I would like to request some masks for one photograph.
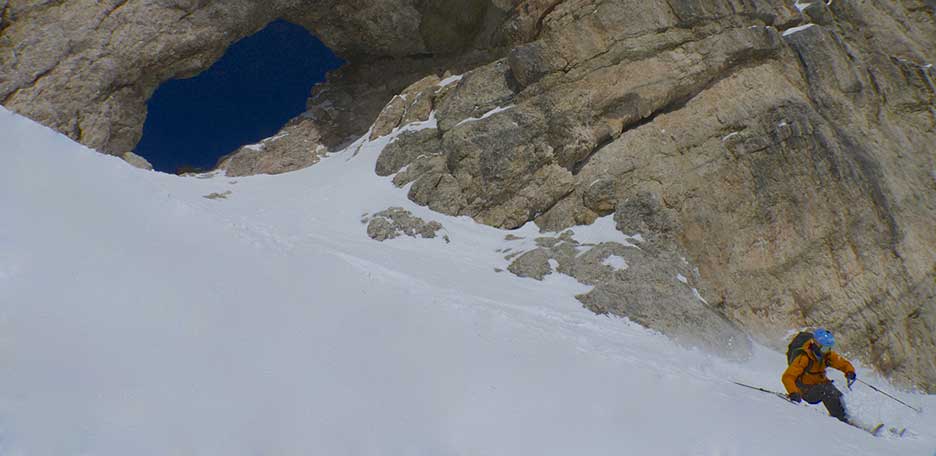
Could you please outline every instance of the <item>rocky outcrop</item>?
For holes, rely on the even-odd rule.
[[[401,207],[393,207],[377,213],[370,217],[366,217],[362,222],[367,223],[367,233],[370,238],[379,241],[383,241],[401,236],[418,237],[430,239],[436,238],[438,231],[443,230],[443,226],[435,221],[427,222]],[[449,242],[448,236],[444,236],[444,241]]]
[[[548,275],[553,273],[553,268],[550,262],[553,255],[546,249],[542,248],[538,248],[521,254],[513,261],[507,269],[512,273],[520,277],[542,280]]]
[[[217,168],[224,171],[227,176],[236,177],[263,174],[277,174],[307,167],[317,163],[329,151],[323,144],[323,138],[315,122],[309,118],[301,117],[289,122],[279,133],[256,144],[246,145],[219,160]]]
[[[130,165],[140,169],[147,170],[153,170],[153,166],[145,159],[137,155],[132,152],[127,152],[120,157]]]
[[[580,282],[593,287],[591,291],[576,297],[589,309],[600,314],[612,314],[624,316],[635,322],[668,335],[679,343],[689,347],[695,347],[736,360],[748,359],[752,352],[751,340],[737,325],[731,322],[717,309],[710,306],[698,291],[699,274],[680,254],[665,249],[642,236],[629,238],[636,244],[623,244],[619,242],[583,243],[576,240],[574,232],[569,230],[556,237],[547,236],[536,239],[537,248],[518,254],[514,251],[508,270],[517,276],[543,280],[548,274],[559,273],[573,277]]]
[[[223,163],[228,174],[276,173],[311,165],[321,155],[370,130],[371,139],[397,132],[378,160],[376,172],[409,189],[410,199],[433,210],[508,229],[533,221],[545,230],[558,231],[614,213],[620,230],[638,230],[657,251],[638,261],[649,275],[667,275],[682,255],[700,270],[691,282],[708,304],[704,309],[742,326],[761,341],[779,348],[789,328],[822,325],[837,331],[843,350],[903,382],[936,391],[936,324],[936,113],[936,23],[932,1],[796,2],[792,0],[462,0],[447,2],[324,0],[110,2],[37,2],[10,0],[0,4],[0,102],[102,151],[122,156],[136,144],[145,114],[145,101],[160,82],[206,69],[230,43],[281,17],[309,28],[350,63],[314,91],[307,114],[289,124],[278,137],[234,154]],[[593,310],[646,316],[645,322],[678,337],[679,329],[662,325],[649,302],[683,300],[679,282],[672,287],[632,288],[607,286],[586,301]],[[533,277],[546,274],[542,252],[528,256],[523,270]],[[405,130],[418,121],[435,128]]]

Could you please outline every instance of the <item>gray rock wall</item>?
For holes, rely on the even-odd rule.
[[[310,96],[309,112],[283,129],[288,133],[260,150],[240,150],[223,162],[228,174],[277,173],[312,165],[320,153],[370,129],[377,136],[434,113],[439,128],[403,135],[383,152],[376,171],[401,186],[411,183],[409,198],[438,212],[470,216],[493,227],[514,228],[531,220],[552,232],[614,213],[621,230],[640,229],[668,259],[678,253],[700,268],[695,284],[712,310],[778,348],[789,328],[823,325],[837,331],[843,350],[903,382],[936,392],[936,174],[936,22],[931,0],[814,3],[800,12],[791,0],[461,0],[454,2],[391,0],[270,0],[109,2],[0,0],[0,102],[100,150],[122,156],[136,144],[145,117],[145,101],[161,81],[197,73],[213,63],[230,43],[281,17],[309,28],[350,62]],[[619,313],[643,312],[645,302],[620,296],[623,285],[603,288],[590,305],[597,310]],[[464,77],[444,87],[438,81],[459,73]],[[648,319],[661,328],[672,327],[655,315]]]

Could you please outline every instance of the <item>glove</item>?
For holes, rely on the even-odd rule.
[[[856,373],[854,372],[850,372],[846,374],[847,385],[849,389],[850,387],[851,389],[852,385],[856,382]]]
[[[801,394],[796,392],[788,394],[788,397],[790,401],[796,403],[800,403],[802,400]]]

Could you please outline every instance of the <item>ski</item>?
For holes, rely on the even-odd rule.
[[[883,435],[883,431],[885,427],[883,423],[870,427],[866,427],[861,425],[849,423],[853,426],[863,430],[875,437],[880,437]],[[890,436],[895,437],[904,437],[908,430],[904,428],[891,427],[886,429]]]
[[[882,423],[872,426],[866,426],[856,423],[850,422],[846,423],[856,428],[864,431],[870,434],[875,437],[879,437],[883,428],[884,428],[884,424]]]
[[[776,396],[792,404],[799,405],[789,400],[788,396],[778,392],[767,389],[749,385],[743,383],[732,381],[736,385]],[[854,427],[862,430],[870,434],[875,437],[880,437],[882,429],[884,429],[884,422],[870,427],[866,427],[856,423],[846,422],[848,424]],[[889,432],[893,435],[901,437],[907,432],[906,428],[901,429],[893,428],[889,428]]]
[[[889,428],[889,432],[894,436],[898,437],[902,437],[906,434],[907,430],[907,428],[900,428],[900,429],[892,427],[893,428]]]
[[[793,403],[789,398],[788,395],[766,389],[745,384],[733,381],[731,382],[739,386],[766,393],[774,395],[788,402]]]

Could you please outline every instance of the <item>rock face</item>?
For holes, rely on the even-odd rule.
[[[448,2],[400,0],[265,0],[124,2],[0,0],[0,102],[104,152],[123,156],[138,141],[148,98],[162,80],[196,74],[215,61],[229,44],[279,17],[305,26],[350,63],[313,92],[307,113],[286,126],[278,139],[236,152],[222,164],[229,174],[279,173],[313,164],[321,154],[369,131],[373,139],[416,122],[431,122],[436,127],[402,133],[382,153],[376,171],[409,188],[409,198],[434,210],[509,229],[531,221],[553,232],[613,214],[621,231],[639,230],[656,252],[641,262],[649,275],[680,266],[671,260],[684,255],[700,272],[691,280],[714,312],[778,349],[790,328],[824,325],[837,333],[843,350],[899,380],[936,392],[936,187],[936,24],[933,1],[901,0],[796,3],[792,0],[459,0]],[[595,310],[656,319],[647,303],[684,294],[680,284],[644,290],[607,286],[584,301]],[[528,258],[528,275],[545,274],[541,252]],[[661,328],[678,338],[679,329]]]
[[[531,220],[552,232],[614,213],[621,230],[638,229],[671,255],[679,251],[700,268],[700,289],[712,307],[778,349],[790,328],[823,325],[839,333],[844,350],[900,380],[931,390],[936,389],[936,363],[929,355],[936,346],[936,208],[932,171],[936,164],[936,76],[933,66],[936,37],[932,9],[918,2],[892,3],[816,2],[801,13],[792,2],[556,1],[533,40],[514,46],[506,57],[471,71],[435,103],[438,131],[400,138],[385,154],[423,157],[400,163],[413,201],[445,213],[471,216],[483,223],[510,229]],[[542,258],[531,257],[530,275],[543,274]],[[615,308],[629,317],[640,308]]]

